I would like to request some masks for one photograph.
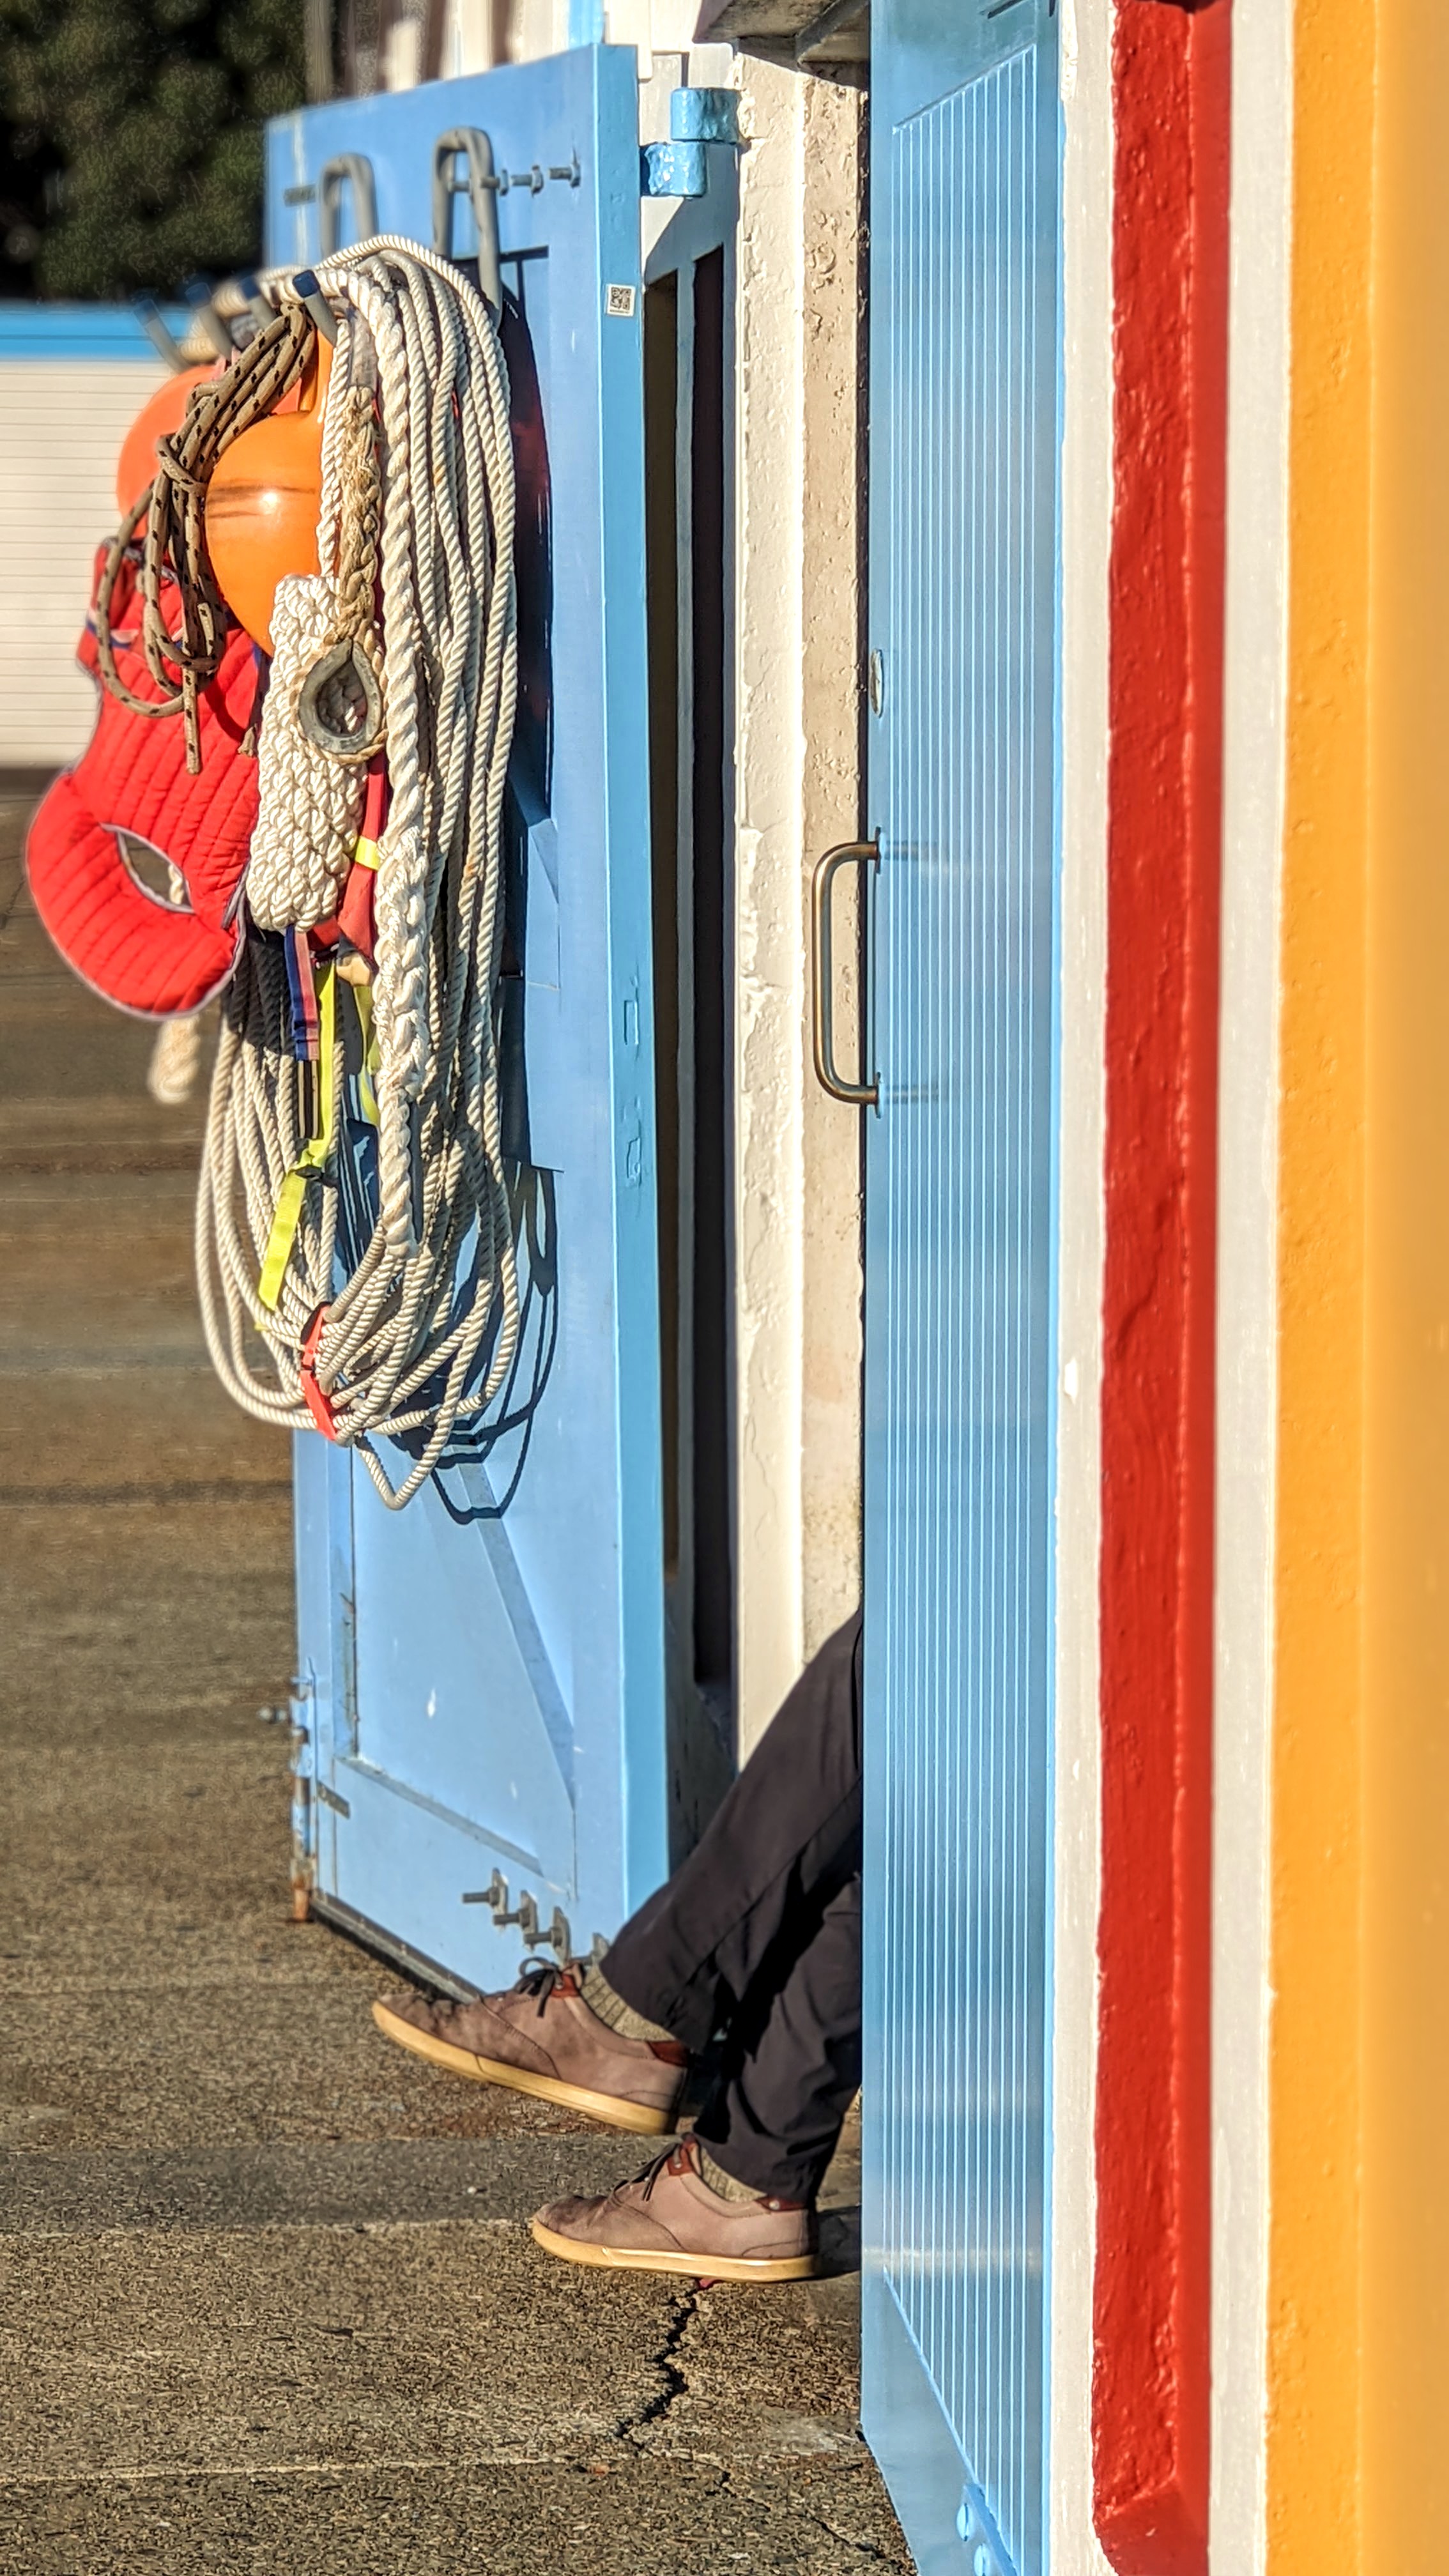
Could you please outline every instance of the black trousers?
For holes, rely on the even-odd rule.
[[[757,2191],[799,2201],[814,2197],[859,2081],[861,2048],[860,1881],[861,1857],[860,1685],[861,1618],[858,1613],[825,1644],[790,1693],[688,1859],[625,1925],[607,1954],[604,1974],[624,2001],[697,2053],[723,2030],[721,2074],[696,2122],[696,2133],[726,2173]]]

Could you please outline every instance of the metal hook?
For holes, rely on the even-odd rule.
[[[177,372],[184,370],[190,363],[166,323],[154,298],[145,294],[139,294],[132,298],[132,308],[142,329],[163,360]]]
[[[337,318],[321,288],[314,270],[296,272],[292,280],[292,292],[312,318],[318,330],[330,344],[335,344],[338,334]]]
[[[375,180],[371,160],[359,153],[344,153],[325,163],[319,175],[318,186],[320,256],[325,261],[340,249],[341,188],[345,180],[351,187],[359,240],[369,240],[378,230]]]
[[[258,329],[264,327],[275,318],[276,309],[262,290],[257,275],[249,272],[237,275],[234,283]]]
[[[479,289],[497,320],[502,316],[503,304],[497,199],[508,187],[508,179],[496,172],[491,139],[483,129],[460,126],[439,137],[434,148],[432,192],[433,247],[441,257],[452,259],[452,197],[467,191],[478,234]],[[467,160],[467,182],[458,181],[451,166],[460,154]]]
[[[228,361],[236,354],[236,344],[228,324],[215,305],[212,286],[206,278],[199,276],[186,281],[182,289],[183,296],[197,324],[213,351],[224,361]]]

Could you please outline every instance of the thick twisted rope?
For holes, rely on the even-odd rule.
[[[331,1063],[313,1069],[293,1063],[282,945],[252,937],[226,1002],[197,1215],[198,1274],[209,1345],[224,1383],[249,1412],[299,1426],[321,1418],[338,1441],[359,1446],[383,1499],[400,1507],[432,1472],[458,1422],[482,1413],[506,1380],[518,1337],[517,1282],[503,1164],[495,1020],[503,883],[503,801],[516,695],[513,469],[506,368],[491,312],[458,271],[415,244],[382,236],[328,263],[319,277],[341,320],[328,398],[320,561],[336,560],[343,496],[326,469],[352,387],[376,385],[382,480],[381,579],[387,760],[393,800],[381,843],[376,897],[377,953],[370,1012],[376,1053],[377,1195],[371,1227],[343,1261],[337,1169],[316,1137],[313,1087],[341,1099],[366,1040],[351,999],[335,987]],[[283,1192],[300,1167],[310,1174],[273,1304],[260,1294]],[[378,1438],[425,1432],[420,1453],[395,1487],[375,1448]]]
[[[128,512],[110,547],[94,610],[99,665],[106,688],[133,712],[151,718],[183,713],[189,772],[201,771],[198,695],[219,669],[231,621],[212,572],[204,535],[204,502],[212,470],[235,438],[265,416],[304,374],[315,348],[316,327],[304,309],[294,306],[281,310],[217,377],[193,389],[180,432],[157,440],[158,472]],[[121,681],[113,650],[110,611],[117,576],[144,520],[138,587],[142,603],[141,647],[158,696],[141,698]],[[180,631],[168,629],[162,607],[163,586],[175,585],[180,607]]]

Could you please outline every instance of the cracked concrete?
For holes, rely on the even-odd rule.
[[[700,2293],[697,2288],[681,2287],[672,2294],[670,2315],[663,2340],[650,2358],[650,2365],[660,2384],[638,2413],[625,2420],[619,2428],[620,2434],[639,2443],[652,2427],[660,2426],[668,2417],[677,2400],[688,2392],[689,2378],[678,2359],[696,2315]]]
[[[200,1111],[156,1109],[142,1088],[150,1032],[90,999],[49,954],[18,887],[15,810],[0,805],[0,1527],[6,1654],[0,1740],[7,1790],[0,1831],[0,2576],[310,2576],[337,2566],[356,2576],[545,2576],[567,2552],[587,2576],[815,2576],[911,2564],[858,2428],[852,2157],[832,2177],[831,2278],[750,2292],[554,2264],[527,2235],[528,2212],[567,2189],[603,2189],[643,2159],[637,2146],[516,2096],[459,2084],[380,2039],[367,2010],[391,1974],[323,1926],[290,1921],[284,1732],[255,1713],[283,1696],[292,1653],[287,1449],[231,1409],[206,1370],[190,1281],[189,1220]]]

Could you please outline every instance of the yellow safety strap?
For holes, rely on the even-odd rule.
[[[357,1009],[362,1038],[362,1057],[358,1079],[359,1104],[364,1119],[375,1127],[379,1124],[375,1079],[380,1067],[380,1053],[374,1030],[372,992],[370,986],[356,985],[351,988]],[[375,848],[375,844],[359,843],[359,849]]]
[[[359,837],[354,850],[354,862],[374,872],[378,869],[380,861],[380,852],[378,843],[370,838]]]
[[[282,1183],[258,1287],[260,1303],[275,1312],[301,1215],[308,1180],[323,1170],[332,1151],[334,1118],[335,994],[337,977],[330,963],[319,970],[319,1079],[318,1127]]]

